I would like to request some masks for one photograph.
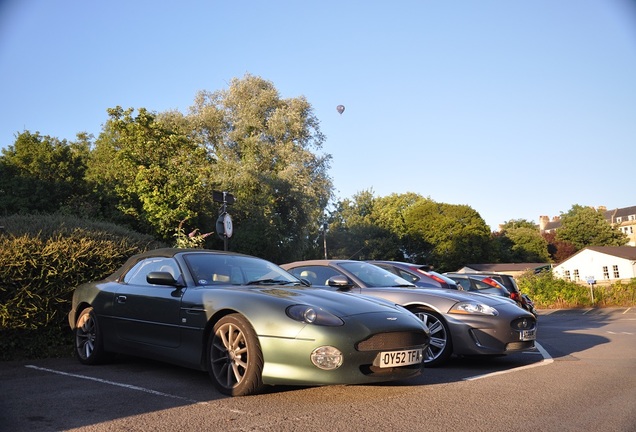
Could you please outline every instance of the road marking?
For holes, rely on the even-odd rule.
[[[535,342],[535,346],[539,352],[543,356],[543,360],[540,362],[503,371],[500,371],[487,374],[479,375],[471,377],[464,378],[463,380],[467,381],[471,381],[489,377],[493,376],[500,375],[526,369],[542,366],[548,365],[554,361],[547,351],[539,344]]]
[[[88,380],[110,385],[126,388],[126,389],[140,391],[151,394],[185,401],[191,403],[207,404],[207,402],[201,402],[196,400],[160,392],[157,391],[136,386],[102,379],[88,376],[75,374],[39,367],[32,365],[25,365],[25,367],[37,370],[56,374],[76,378]]]

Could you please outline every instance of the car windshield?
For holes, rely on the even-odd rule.
[[[374,265],[363,262],[347,262],[345,263],[340,263],[339,265],[362,281],[367,287],[413,287],[414,285],[406,280],[386,270]]]
[[[197,285],[251,285],[256,284],[275,285],[301,284],[299,280],[271,262],[255,257],[208,253],[190,253],[183,256]]]

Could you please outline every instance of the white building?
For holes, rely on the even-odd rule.
[[[588,247],[581,250],[559,264],[553,267],[553,272],[555,276],[572,281],[585,283],[592,280],[596,283],[610,283],[620,280],[628,280],[636,277],[636,247],[628,246],[606,246],[604,247]]]

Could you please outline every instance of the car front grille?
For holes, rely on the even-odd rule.
[[[357,344],[356,349],[359,351],[366,351],[389,350],[404,349],[423,346],[429,342],[429,338],[427,334],[422,332],[411,332],[406,331],[402,332],[394,332],[380,333],[373,335],[367,339],[362,341]]]

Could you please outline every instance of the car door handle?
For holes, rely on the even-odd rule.
[[[116,297],[116,303],[122,304],[126,302],[127,298],[125,295],[119,295],[117,296]]]

